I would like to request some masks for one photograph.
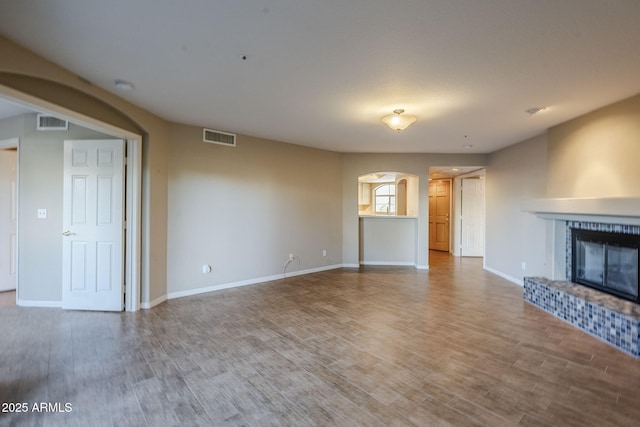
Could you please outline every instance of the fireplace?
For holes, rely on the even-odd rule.
[[[636,235],[604,231],[571,228],[571,281],[583,285],[591,287],[640,304],[639,289],[639,275],[638,271],[640,248],[640,236]]]
[[[541,226],[538,235],[545,234],[543,248],[536,236],[532,241],[532,247],[543,250],[545,255],[543,276],[524,277],[524,300],[540,308],[621,350],[640,360],[640,300],[638,289],[639,273],[638,261],[640,249],[640,198],[631,198],[536,199],[523,203],[523,210],[534,213],[537,217],[535,226]]]

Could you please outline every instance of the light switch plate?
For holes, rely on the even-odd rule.
[[[39,208],[37,211],[37,218],[40,219],[46,219],[47,217],[47,209]]]

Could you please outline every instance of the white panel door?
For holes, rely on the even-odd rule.
[[[16,172],[17,156],[17,150],[10,150],[0,149],[0,291],[16,290],[16,211],[17,191],[16,182],[17,176]]]
[[[462,183],[461,210],[462,217],[461,224],[461,256],[484,256],[485,236],[485,180],[480,178],[463,178]]]
[[[63,284],[62,307],[68,309],[111,311],[123,311],[124,305],[124,140],[69,140],[64,142],[63,245]]]

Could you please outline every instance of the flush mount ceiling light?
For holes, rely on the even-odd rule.
[[[405,109],[395,109],[392,115],[386,116],[381,119],[386,124],[392,129],[399,132],[407,128],[411,124],[416,121],[416,117],[409,115],[403,115]]]
[[[115,81],[114,79],[114,84],[117,89],[124,91],[128,91],[133,90],[134,86],[133,84],[127,81],[120,79],[116,79]]]

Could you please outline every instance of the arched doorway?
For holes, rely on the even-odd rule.
[[[140,271],[141,229],[140,224],[141,212],[142,132],[137,133],[128,129],[136,127],[132,123],[122,128],[85,115],[79,112],[15,89],[7,86],[0,85],[0,97],[22,106],[35,112],[46,113],[96,131],[127,140],[126,207],[127,226],[125,232],[126,238],[124,263],[125,267],[125,285],[126,301],[125,310],[130,311],[137,311],[140,307],[141,288]],[[16,297],[18,304],[26,306],[60,306],[61,302],[39,297],[32,294],[26,295],[21,286],[20,256],[16,273]],[[48,82],[52,87],[62,88],[76,96],[94,103],[101,103],[91,97],[73,89],[65,87],[54,82]],[[112,110],[111,115],[120,117],[114,121],[125,124],[126,117],[111,107],[105,104],[100,107],[105,111]],[[0,77],[13,77],[12,81],[17,81],[21,84],[28,84],[29,76],[18,76],[0,72]],[[19,255],[21,243],[25,244],[27,237],[21,235],[19,224],[16,236],[16,247]],[[40,79],[30,78],[37,83],[47,82]],[[18,197],[18,211],[22,208]],[[20,195],[20,182],[18,182],[18,195]]]

